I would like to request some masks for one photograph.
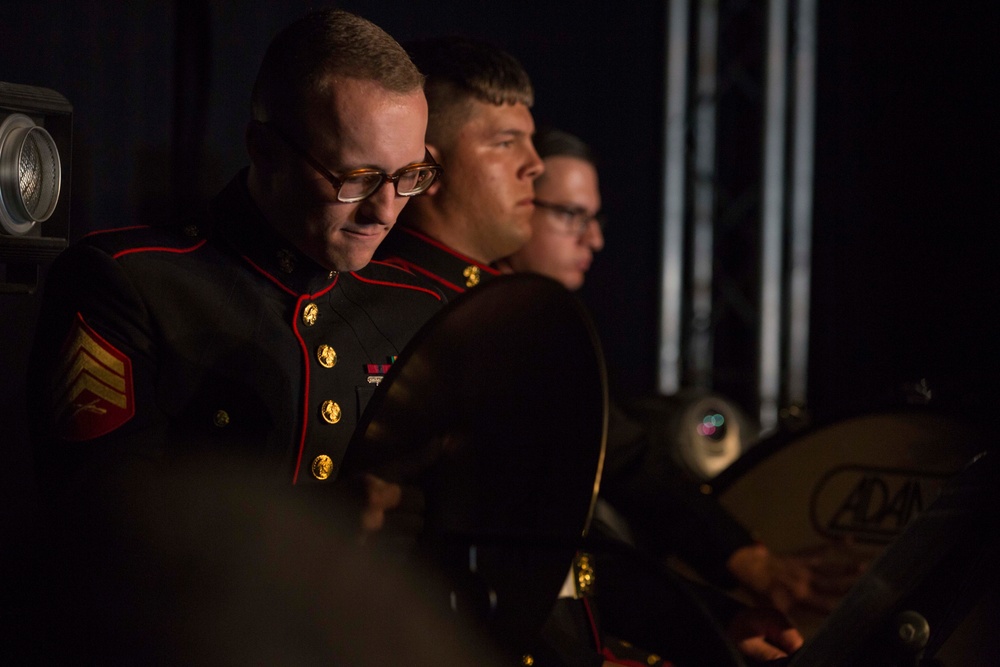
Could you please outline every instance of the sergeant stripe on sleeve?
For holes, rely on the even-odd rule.
[[[56,401],[54,408],[55,434],[66,440],[79,441],[92,439],[113,431],[131,419],[135,411],[131,360],[97,333],[77,314],[61,353],[57,372]]]

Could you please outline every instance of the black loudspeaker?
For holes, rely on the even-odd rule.
[[[66,98],[54,91],[44,88],[0,82],[0,292],[32,293],[38,284],[39,267],[52,259],[67,246],[69,235],[69,201],[71,174],[72,108]]]

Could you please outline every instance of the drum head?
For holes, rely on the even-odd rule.
[[[795,434],[783,434],[762,440],[731,466],[709,483],[724,506],[772,548],[782,552],[797,551],[848,537],[856,544],[879,550],[903,531],[907,524],[936,498],[945,482],[988,446],[981,431],[961,419],[932,411],[915,409],[858,416]]]

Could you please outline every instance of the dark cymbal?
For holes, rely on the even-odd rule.
[[[452,569],[472,569],[482,589],[491,595],[490,623],[504,636],[534,635],[563,583],[575,549],[586,532],[600,480],[607,420],[607,391],[604,365],[594,328],[578,300],[557,282],[539,276],[522,274],[498,277],[458,297],[425,326],[396,360],[369,406],[342,465],[341,474],[372,472],[385,479],[420,486],[426,495],[425,538],[464,562],[445,564]],[[475,544],[471,557],[464,549]]]

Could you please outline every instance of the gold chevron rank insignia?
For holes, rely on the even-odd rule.
[[[75,441],[89,440],[111,432],[126,423],[135,413],[131,360],[88,326],[78,313],[63,349],[57,372],[58,383],[55,394],[55,433],[65,439]]]

